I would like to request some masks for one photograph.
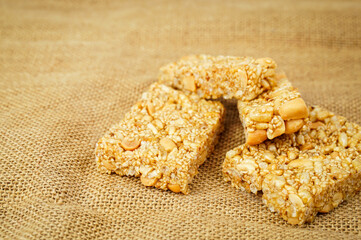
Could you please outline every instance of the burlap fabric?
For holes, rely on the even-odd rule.
[[[234,101],[223,101],[227,108],[226,127],[213,154],[201,168],[191,187],[191,193],[185,196],[142,186],[137,178],[101,174],[97,172],[94,160],[94,147],[96,142],[112,124],[118,122],[156,77],[160,66],[187,54],[200,53],[274,58],[309,103],[321,105],[360,124],[361,110],[361,4],[356,1],[322,1],[294,2],[272,1],[265,3],[250,1],[241,2],[235,1],[145,1],[0,1],[0,223],[0,239],[200,239],[233,238],[290,239],[294,238],[331,239],[361,238],[361,193],[328,214],[320,214],[313,223],[302,226],[290,226],[263,205],[259,196],[238,191],[222,180],[221,165],[226,152],[244,142],[243,131]]]

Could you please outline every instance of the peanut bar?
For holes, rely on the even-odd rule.
[[[187,95],[179,91],[158,83],[151,84],[150,91],[144,93],[140,101],[134,105],[121,122],[113,126],[97,144],[95,152],[97,166],[101,172],[140,177],[141,181],[144,185],[186,194],[189,192],[189,184],[198,171],[198,167],[205,161],[207,156],[211,153],[219,135],[223,128],[222,124],[224,113],[224,107],[220,102],[201,99],[195,94]]]
[[[212,56],[206,55],[192,55],[181,58],[179,61],[161,67],[159,75],[159,81],[167,85],[189,92],[196,92],[200,97],[208,99],[211,98],[215,99],[222,97],[227,99],[234,98],[241,100],[251,100],[255,98],[260,94],[273,86],[274,82],[276,64],[271,58],[265,58],[255,59],[251,57]]]
[[[336,116],[332,113],[319,107],[312,107],[310,111],[310,116],[306,119],[306,123],[299,132],[281,136],[272,140],[267,140],[259,145],[251,146],[244,144],[228,152],[223,165],[223,173],[226,181],[230,181],[234,187],[257,194],[258,191],[263,191],[263,201],[271,211],[279,213],[288,223],[301,225],[306,222],[312,222],[318,212],[325,213],[332,210],[345,200],[349,199],[357,193],[361,188],[361,127],[356,124],[349,122],[343,116]]]

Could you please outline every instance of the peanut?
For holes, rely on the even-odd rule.
[[[288,166],[290,169],[295,168],[299,168],[312,169],[313,167],[313,161],[305,159],[296,159],[298,160],[294,160],[289,163]]]
[[[331,166],[330,171],[330,176],[334,177],[332,178],[340,179],[344,176],[348,174],[346,171],[335,166]]]
[[[162,147],[168,152],[170,152],[175,148],[177,148],[177,146],[171,139],[164,137],[166,138],[162,138],[159,142]]]
[[[277,115],[279,114],[279,109],[281,105],[281,100],[282,99],[276,98],[274,102],[274,114],[278,114]]]
[[[156,111],[154,105],[152,103],[148,102],[146,106],[147,111],[149,115],[153,116],[153,115]]]
[[[300,220],[298,218],[294,217],[289,217],[287,220],[289,224],[293,225],[300,224]]]
[[[186,76],[188,77],[184,77],[183,82],[184,89],[194,92],[196,90],[196,86],[195,81],[193,76]]]
[[[360,172],[361,170],[361,157],[359,157],[354,160],[352,162],[353,167],[355,168],[357,172]]]
[[[314,147],[312,143],[307,143],[303,144],[300,148],[300,150],[304,151],[307,150],[313,149]]]
[[[291,120],[285,121],[285,134],[289,134],[297,132],[300,128],[301,129],[304,124],[304,123],[303,119],[293,119],[295,120]]]
[[[168,189],[174,192],[179,193],[181,190],[180,186],[177,184],[168,184]]]
[[[276,74],[274,69],[268,69],[264,75],[265,79],[266,78],[272,77]]]
[[[299,196],[295,194],[289,194],[289,199],[293,205],[297,207],[298,208],[300,208],[304,206],[303,202]]]
[[[141,181],[143,185],[148,186],[154,186],[157,181],[157,179],[155,178],[150,178],[144,177],[143,174],[141,177]]]
[[[326,203],[320,211],[319,209],[319,212],[324,213],[330,212],[333,208],[333,205],[331,203],[327,203],[327,205]]]
[[[272,98],[276,98],[282,95],[284,95],[288,93],[288,91],[284,89],[279,89],[281,90],[274,91],[269,94],[269,97]]]
[[[154,134],[158,134],[158,130],[157,129],[152,123],[148,123],[147,126],[153,133]]]
[[[242,172],[249,173],[247,174],[252,174],[256,169],[257,168],[257,164],[255,162],[249,161],[247,162],[243,162],[237,165],[237,169]]]
[[[312,196],[310,192],[305,190],[302,190],[301,192],[300,190],[298,194],[302,200],[304,204],[308,205],[310,204],[312,200]]]
[[[116,168],[114,164],[108,161],[103,161],[103,163],[104,167],[108,169],[109,170],[115,170]]]
[[[266,123],[271,121],[271,120],[273,116],[273,109],[272,111],[268,111],[262,112],[258,109],[256,109],[250,113],[249,116],[253,121]]]
[[[283,176],[277,176],[273,175],[273,182],[276,189],[282,189],[285,184],[286,184],[285,179]]]
[[[263,129],[268,129],[268,123],[256,123],[256,129],[265,130]]]
[[[147,122],[151,122],[153,119],[153,117],[149,115],[145,115],[143,118],[144,121]],[[140,124],[139,123],[140,126],[139,127],[142,125]]]
[[[139,169],[139,170],[142,175],[146,175],[151,171],[154,169],[148,165],[141,165]]]
[[[317,113],[317,119],[320,120],[324,120],[330,116],[329,112],[327,110],[321,109],[323,110],[319,110]]]
[[[310,124],[310,128],[313,129],[318,129],[316,128],[321,127],[325,126],[325,124],[319,121],[315,122],[313,122]]]
[[[285,132],[285,124],[283,120],[278,116],[275,116],[270,123],[271,126],[275,124],[276,124],[276,128],[273,128],[269,127],[267,131],[267,135],[268,139],[273,139],[281,135]]]
[[[165,124],[161,123],[163,122],[158,119],[154,120],[154,124],[160,129],[163,129],[164,125]]]
[[[269,83],[265,80],[261,80],[261,83],[262,87],[263,87],[268,90],[269,89],[271,88]]]
[[[333,201],[332,203],[333,207],[337,207],[343,200],[343,193],[341,192],[337,192],[333,197],[332,201]]]
[[[298,157],[298,153],[292,150],[291,150],[287,152],[287,157],[291,160],[293,160],[297,158]]]
[[[246,144],[251,145],[255,145],[261,143],[267,139],[267,131],[265,130],[256,130],[253,132],[249,132],[247,137]]]
[[[266,151],[263,156],[264,156],[264,160],[268,163],[272,163],[275,159],[275,157],[273,153],[269,151]]]
[[[131,151],[139,147],[141,142],[140,140],[133,138],[129,138],[128,137],[124,138],[121,142],[121,146],[126,150]]]
[[[281,105],[279,109],[279,113],[282,118],[282,119],[287,120],[304,118],[308,117],[308,109],[303,99],[301,98],[296,98]]]
[[[238,73],[239,71],[240,76],[240,80],[241,86],[243,89],[246,88],[248,80],[248,78],[246,72],[244,71],[239,70]]]
[[[345,132],[342,132],[339,136],[338,140],[341,146],[346,147],[348,145],[348,141],[347,136]]]

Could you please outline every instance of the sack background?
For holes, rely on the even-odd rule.
[[[262,203],[259,196],[238,191],[222,180],[221,167],[226,151],[245,142],[243,132],[234,101],[223,101],[227,109],[226,128],[214,153],[201,167],[187,196],[145,187],[135,178],[101,174],[96,171],[93,152],[96,142],[112,124],[117,123],[152,82],[156,80],[159,67],[184,55],[204,53],[218,55],[272,57],[285,72],[309,104],[321,105],[361,125],[361,5],[359,1],[229,1],[69,1],[47,1],[43,0],[21,1],[0,0],[0,239],[164,239],[267,238],[278,239],[307,238],[340,239],[361,237],[361,193],[328,214],[320,214],[313,223],[301,227],[288,225],[276,214],[271,213]]]

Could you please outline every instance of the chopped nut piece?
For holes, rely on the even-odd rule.
[[[239,164],[237,165],[237,169],[240,171],[246,172],[250,172],[250,173],[254,172],[257,166],[253,161],[253,163],[251,162],[244,162],[246,163]]]
[[[268,123],[256,123],[256,129],[263,130],[269,129],[267,128],[269,127]]]
[[[142,183],[144,184],[142,185],[149,186],[154,186],[157,181],[157,179],[155,178],[151,178],[143,177],[143,174],[140,178]]]
[[[328,111],[326,110],[320,109],[320,110],[316,112],[317,118],[317,119],[322,121],[329,117],[330,116]]]
[[[299,196],[295,194],[289,194],[289,198],[290,202],[298,208],[302,208],[304,206],[303,202]]]
[[[274,154],[268,151],[264,153],[264,157],[267,163],[272,163],[275,157]]]
[[[342,132],[339,136],[339,139],[338,140],[341,146],[343,147],[347,147],[348,142],[346,133]]]
[[[158,129],[163,129],[164,125],[165,124],[161,123],[163,122],[158,119],[154,120],[154,123]]]
[[[203,163],[211,152],[223,127],[224,107],[220,102],[204,100],[194,93],[188,95],[182,92],[158,83],[150,85],[150,90],[143,94],[141,100],[133,106],[120,123],[113,126],[104,137],[98,141],[95,152],[98,171],[109,173],[113,172],[122,175],[141,177],[142,184],[166,190],[168,189],[186,194],[189,192],[189,184],[197,172],[198,167]],[[183,142],[189,142],[189,145],[181,144]]]
[[[126,138],[128,137],[124,138],[121,142],[121,146],[126,150],[127,150],[131,151],[139,147],[141,143],[138,139],[130,138]]]
[[[262,79],[261,84],[266,90],[269,90],[271,87],[269,83],[265,80],[263,80]]]
[[[168,189],[176,193],[179,193],[181,190],[180,186],[177,184],[168,184]]]
[[[151,116],[147,115],[143,117],[143,119],[145,122],[149,122],[153,120],[153,118]],[[140,123],[139,125],[138,123],[139,127],[141,127]]]
[[[262,191],[262,198],[271,211],[279,213],[289,224],[300,224],[313,221],[318,212],[328,212],[337,207],[340,203],[356,194],[361,188],[361,148],[348,147],[352,140],[355,147],[361,144],[361,138],[357,137],[361,132],[361,126],[348,122],[344,117],[338,116],[320,107],[310,108],[310,117],[304,120],[305,124],[298,132],[284,135],[274,139],[265,141],[261,144],[253,146],[245,144],[229,151],[223,164],[223,173],[226,181],[231,181],[233,186],[255,193]],[[322,119],[318,117],[319,112]]]
[[[150,129],[154,134],[158,134],[158,130],[157,129],[152,123],[148,123],[147,125],[148,129]]]
[[[196,90],[196,86],[195,81],[193,76],[187,76],[183,78],[183,84],[184,84],[183,86],[185,90],[188,90],[194,92]]]
[[[308,117],[308,109],[303,99],[301,98],[296,98],[296,99],[289,101],[281,105],[278,111],[283,120],[299,119]]]
[[[311,122],[310,124],[310,128],[313,129],[318,129],[316,128],[321,127],[325,126],[325,124],[319,121],[315,122]]]
[[[177,147],[177,145],[170,139],[166,137],[165,137],[161,139],[160,142],[161,146],[168,152],[172,151],[173,149]]]
[[[241,89],[245,89],[247,87],[248,77],[246,72],[241,70],[238,71],[239,75],[241,84]],[[263,79],[262,81],[264,81]]]
[[[103,164],[107,169],[112,170],[116,170],[116,169],[115,165],[111,163],[108,161],[104,161]]]
[[[298,155],[299,154],[293,151],[288,151],[287,153],[287,157],[291,160],[297,159],[296,158]]]
[[[292,86],[284,74],[278,74],[275,81],[273,81],[273,86],[267,91],[258,96],[257,98],[250,101],[238,101],[238,108],[241,120],[245,128],[247,137],[255,137],[251,133],[257,130],[266,130],[266,138],[257,138],[258,142],[254,140],[255,138],[246,141],[248,145],[253,145],[261,143],[260,140],[272,139],[285,133],[288,134],[296,132],[301,129],[304,124],[303,119],[308,116],[308,110],[304,102],[300,97],[300,93],[295,89]],[[294,119],[295,116],[299,116],[299,118]]]
[[[253,121],[266,123],[271,121],[271,120],[273,116],[273,110],[271,107],[270,111],[265,111],[263,112],[256,109],[250,113],[249,116]]]
[[[182,58],[178,61],[162,67],[159,74],[159,82],[182,90],[188,90],[192,92],[196,92],[200,97],[208,99],[216,99],[221,97],[228,98],[235,98],[239,100],[249,100],[253,99],[266,90],[273,86],[276,64],[272,59],[256,59],[249,57],[213,56],[205,55],[190,55]]]
[[[332,204],[330,203],[328,203],[324,205],[323,208],[320,209],[319,212],[324,213],[328,213],[329,212],[334,208]]]
[[[147,102],[147,111],[149,115],[153,116],[153,115],[155,112],[156,111],[154,105],[153,104],[149,102],[148,104]]]
[[[313,162],[309,160],[305,159],[296,159],[298,160],[294,160],[289,163],[288,166],[289,169],[296,168],[302,168],[306,169],[313,168]]]
[[[332,201],[333,199],[333,207],[336,207],[343,201],[344,197],[342,192],[338,192],[333,196]]]
[[[265,130],[256,130],[253,132],[249,132],[248,134],[246,143],[250,145],[255,145],[261,143],[267,139],[267,131]]]
[[[271,125],[270,126],[267,131],[267,138],[269,139],[273,139],[281,135],[285,132],[285,124],[281,117],[279,116],[275,116],[271,121],[269,125]]]
[[[313,147],[314,147],[312,143],[307,143],[303,144],[300,148],[302,150],[306,150],[313,149]]]
[[[357,158],[354,160],[352,162],[353,167],[356,169],[356,172],[361,172],[361,158],[359,158],[361,157]]]
[[[304,124],[304,120],[302,119],[293,119],[295,120],[291,120],[285,121],[285,134],[289,134],[294,133],[301,129]]]

